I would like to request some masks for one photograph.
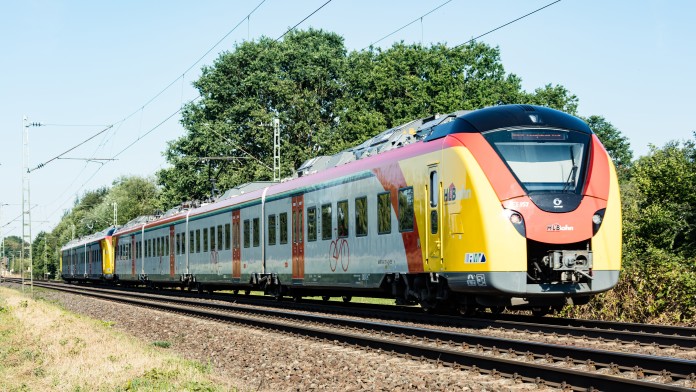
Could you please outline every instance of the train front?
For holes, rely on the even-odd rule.
[[[449,279],[455,291],[476,292],[479,306],[518,306],[540,309],[558,308],[567,303],[585,304],[593,294],[609,290],[617,283],[621,258],[621,210],[617,177],[613,164],[599,140],[585,123],[577,118],[555,110],[534,106],[510,105],[477,111],[459,118],[461,134],[455,135],[472,155],[466,161],[468,180],[476,195],[462,204],[475,203],[479,213],[472,224],[480,228],[478,240],[459,249],[465,273]]]

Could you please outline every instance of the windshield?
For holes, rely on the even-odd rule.
[[[499,154],[528,193],[549,192],[557,192],[580,193],[584,182],[585,164],[589,144],[590,135],[580,132],[556,130],[499,130],[482,134]]]

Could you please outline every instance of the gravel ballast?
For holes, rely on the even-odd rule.
[[[388,354],[364,351],[354,348],[240,326],[210,321],[60,292],[41,290],[36,297],[56,302],[69,311],[107,322],[111,327],[132,335],[149,345],[155,342],[167,342],[172,345],[166,350],[173,350],[185,358],[210,365],[211,371],[241,391],[432,391],[495,391],[554,390],[529,383],[517,383],[513,380],[404,359]]]

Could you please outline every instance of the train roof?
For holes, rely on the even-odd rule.
[[[66,249],[70,249],[78,246],[82,246],[88,244],[99,241],[113,234],[116,229],[113,226],[99,232],[82,237],[77,238],[70,241],[61,248],[61,251]]]
[[[586,133],[593,133],[585,122],[576,117],[560,111],[540,106],[515,104],[494,106],[474,111],[459,111],[443,115],[437,114],[433,116],[411,121],[380,133],[357,146],[345,150],[331,156],[319,156],[305,161],[297,170],[297,177],[310,174],[378,154],[420,141],[426,142],[444,137],[454,133],[481,133],[493,130],[514,127],[539,128],[555,128],[573,130]]]
[[[591,130],[587,124],[579,118],[557,110],[539,106],[529,105],[500,105],[486,108],[470,112],[456,118],[448,124],[432,127],[431,132],[425,137],[425,141],[433,140],[454,133],[482,133],[498,129],[513,128],[553,128],[571,130],[591,134]]]
[[[587,124],[578,118],[557,110],[539,106],[515,104],[495,106],[473,111],[461,111],[414,120],[384,131],[356,146],[330,156],[320,156],[307,160],[299,167],[294,175],[280,181],[285,182],[380,154],[418,142],[426,142],[457,133],[481,133],[499,129],[512,128],[549,128],[573,130],[585,133],[592,133]],[[163,214],[141,216],[116,229],[115,235],[132,232],[135,227],[158,225],[174,219],[190,210],[196,215],[202,214],[230,203],[224,201],[242,196],[248,196],[279,183],[264,181],[259,181],[242,184],[230,189],[211,203],[194,201],[183,204],[172,209]]]

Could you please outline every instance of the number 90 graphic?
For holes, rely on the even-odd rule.
[[[332,272],[335,272],[340,260],[341,268],[345,273],[348,269],[350,261],[350,253],[348,241],[345,239],[337,239],[330,242],[330,268]]]

